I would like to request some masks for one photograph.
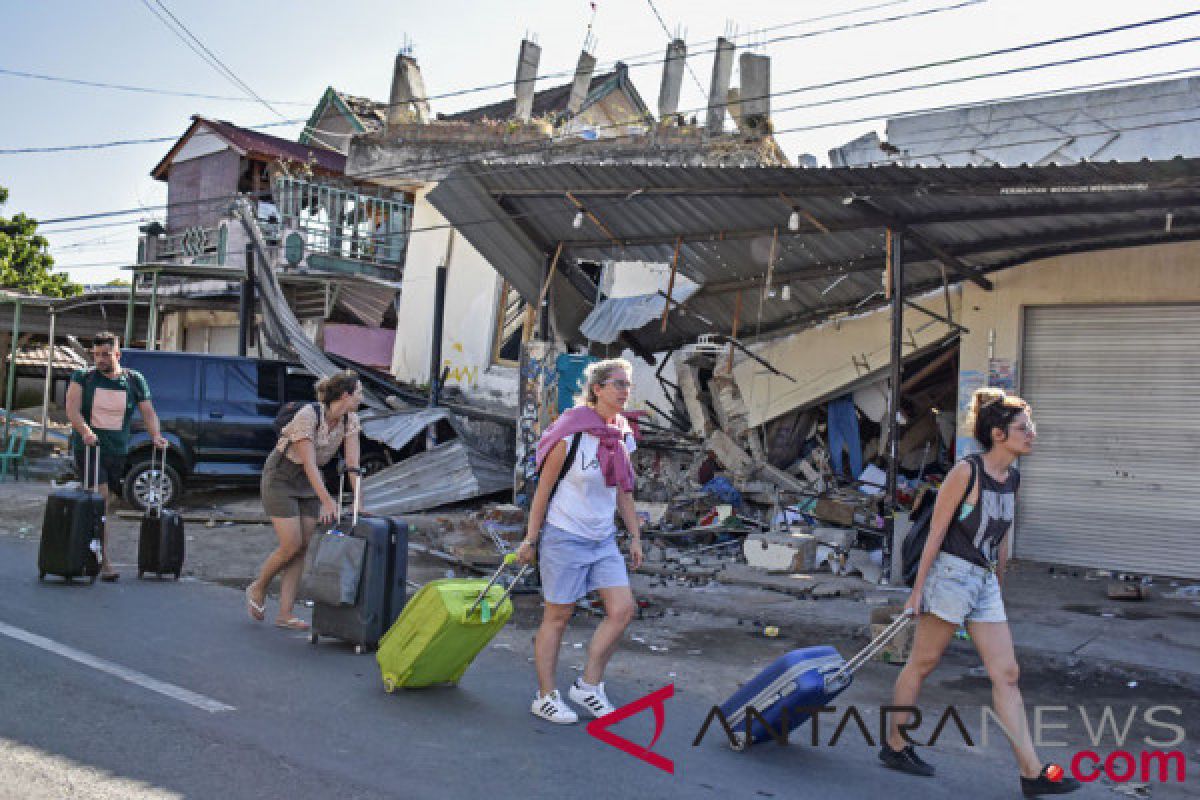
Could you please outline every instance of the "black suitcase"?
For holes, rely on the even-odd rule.
[[[387,518],[359,516],[359,497],[356,491],[349,535],[365,539],[367,543],[363,564],[363,571],[356,604],[352,606],[337,606],[314,602],[309,641],[316,644],[321,636],[336,638],[353,645],[356,653],[376,648],[380,640],[399,615],[405,605],[407,584],[408,525]],[[341,491],[339,491],[339,510],[341,506]]]
[[[105,518],[105,501],[99,493],[88,488],[92,460],[85,450],[85,470],[80,487],[56,490],[49,495],[45,511],[38,557],[39,582],[49,574],[64,577],[69,584],[74,577],[86,577],[93,584],[99,572],[101,539]],[[99,449],[95,448],[95,468],[98,473]]]
[[[159,578],[170,573],[176,581],[180,577],[185,557],[185,536],[183,520],[178,512],[165,508],[162,503],[162,491],[158,493],[159,502],[157,507],[148,508],[141,522],[138,547],[138,579],[142,578],[145,573],[155,573]],[[164,466],[166,452],[163,448],[162,457]],[[153,475],[153,453],[151,472]]]

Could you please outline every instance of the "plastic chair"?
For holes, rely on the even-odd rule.
[[[19,469],[25,455],[25,450],[30,428],[23,426],[13,426],[10,430],[6,450],[0,454],[0,481],[7,480],[10,462],[15,480],[19,480]]]

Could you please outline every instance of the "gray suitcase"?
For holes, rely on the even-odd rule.
[[[353,645],[357,654],[374,649],[403,609],[406,599],[408,526],[388,518],[359,516],[360,494],[355,492],[351,523],[347,535],[365,539],[366,545],[357,599],[353,605],[335,605],[314,602],[310,640],[315,645],[322,636],[339,639]],[[339,510],[343,493],[339,488]],[[342,487],[345,480],[343,470]]]

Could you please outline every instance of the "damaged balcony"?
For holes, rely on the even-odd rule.
[[[274,209],[260,203],[259,215],[268,243],[278,248],[279,261],[293,269],[363,275],[390,280],[399,280],[404,262],[412,216],[412,203],[384,188],[369,191],[280,176],[273,184]]]

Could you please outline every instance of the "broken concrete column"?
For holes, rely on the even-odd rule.
[[[740,476],[748,475],[754,469],[755,463],[751,456],[741,448],[722,430],[716,430],[709,436],[704,445],[705,449],[713,452],[721,465],[734,474]]]
[[[423,124],[429,121],[429,108],[422,75],[415,59],[403,53],[398,53],[395,60],[387,118],[388,128],[414,122]]]
[[[735,440],[745,439],[751,456],[758,462],[766,462],[766,457],[757,431],[749,426],[749,411],[733,377],[724,372],[715,374],[708,384],[711,402],[721,428]]]
[[[592,77],[596,63],[596,57],[583,50],[579,57],[571,90],[566,109],[568,116],[574,116],[579,112],[589,92]]]
[[[691,425],[692,434],[705,438],[713,428],[709,420],[708,415],[700,398],[700,389],[697,371],[694,367],[686,363],[677,363],[677,381]]]
[[[531,119],[536,76],[540,58],[541,49],[538,44],[526,39],[521,42],[514,86],[515,98],[514,119],[527,122]]]
[[[748,132],[765,132],[770,115],[770,60],[768,56],[749,53],[742,53],[739,58],[740,75],[739,110],[739,127]]]
[[[681,39],[676,38],[669,43],[664,61],[663,71],[658,102],[658,111],[660,121],[664,122],[677,113],[680,97],[683,74],[686,64],[687,47],[685,42]]]
[[[723,133],[728,91],[731,79],[735,47],[734,43],[723,37],[719,37],[714,58],[707,113],[706,126],[709,134]]]

